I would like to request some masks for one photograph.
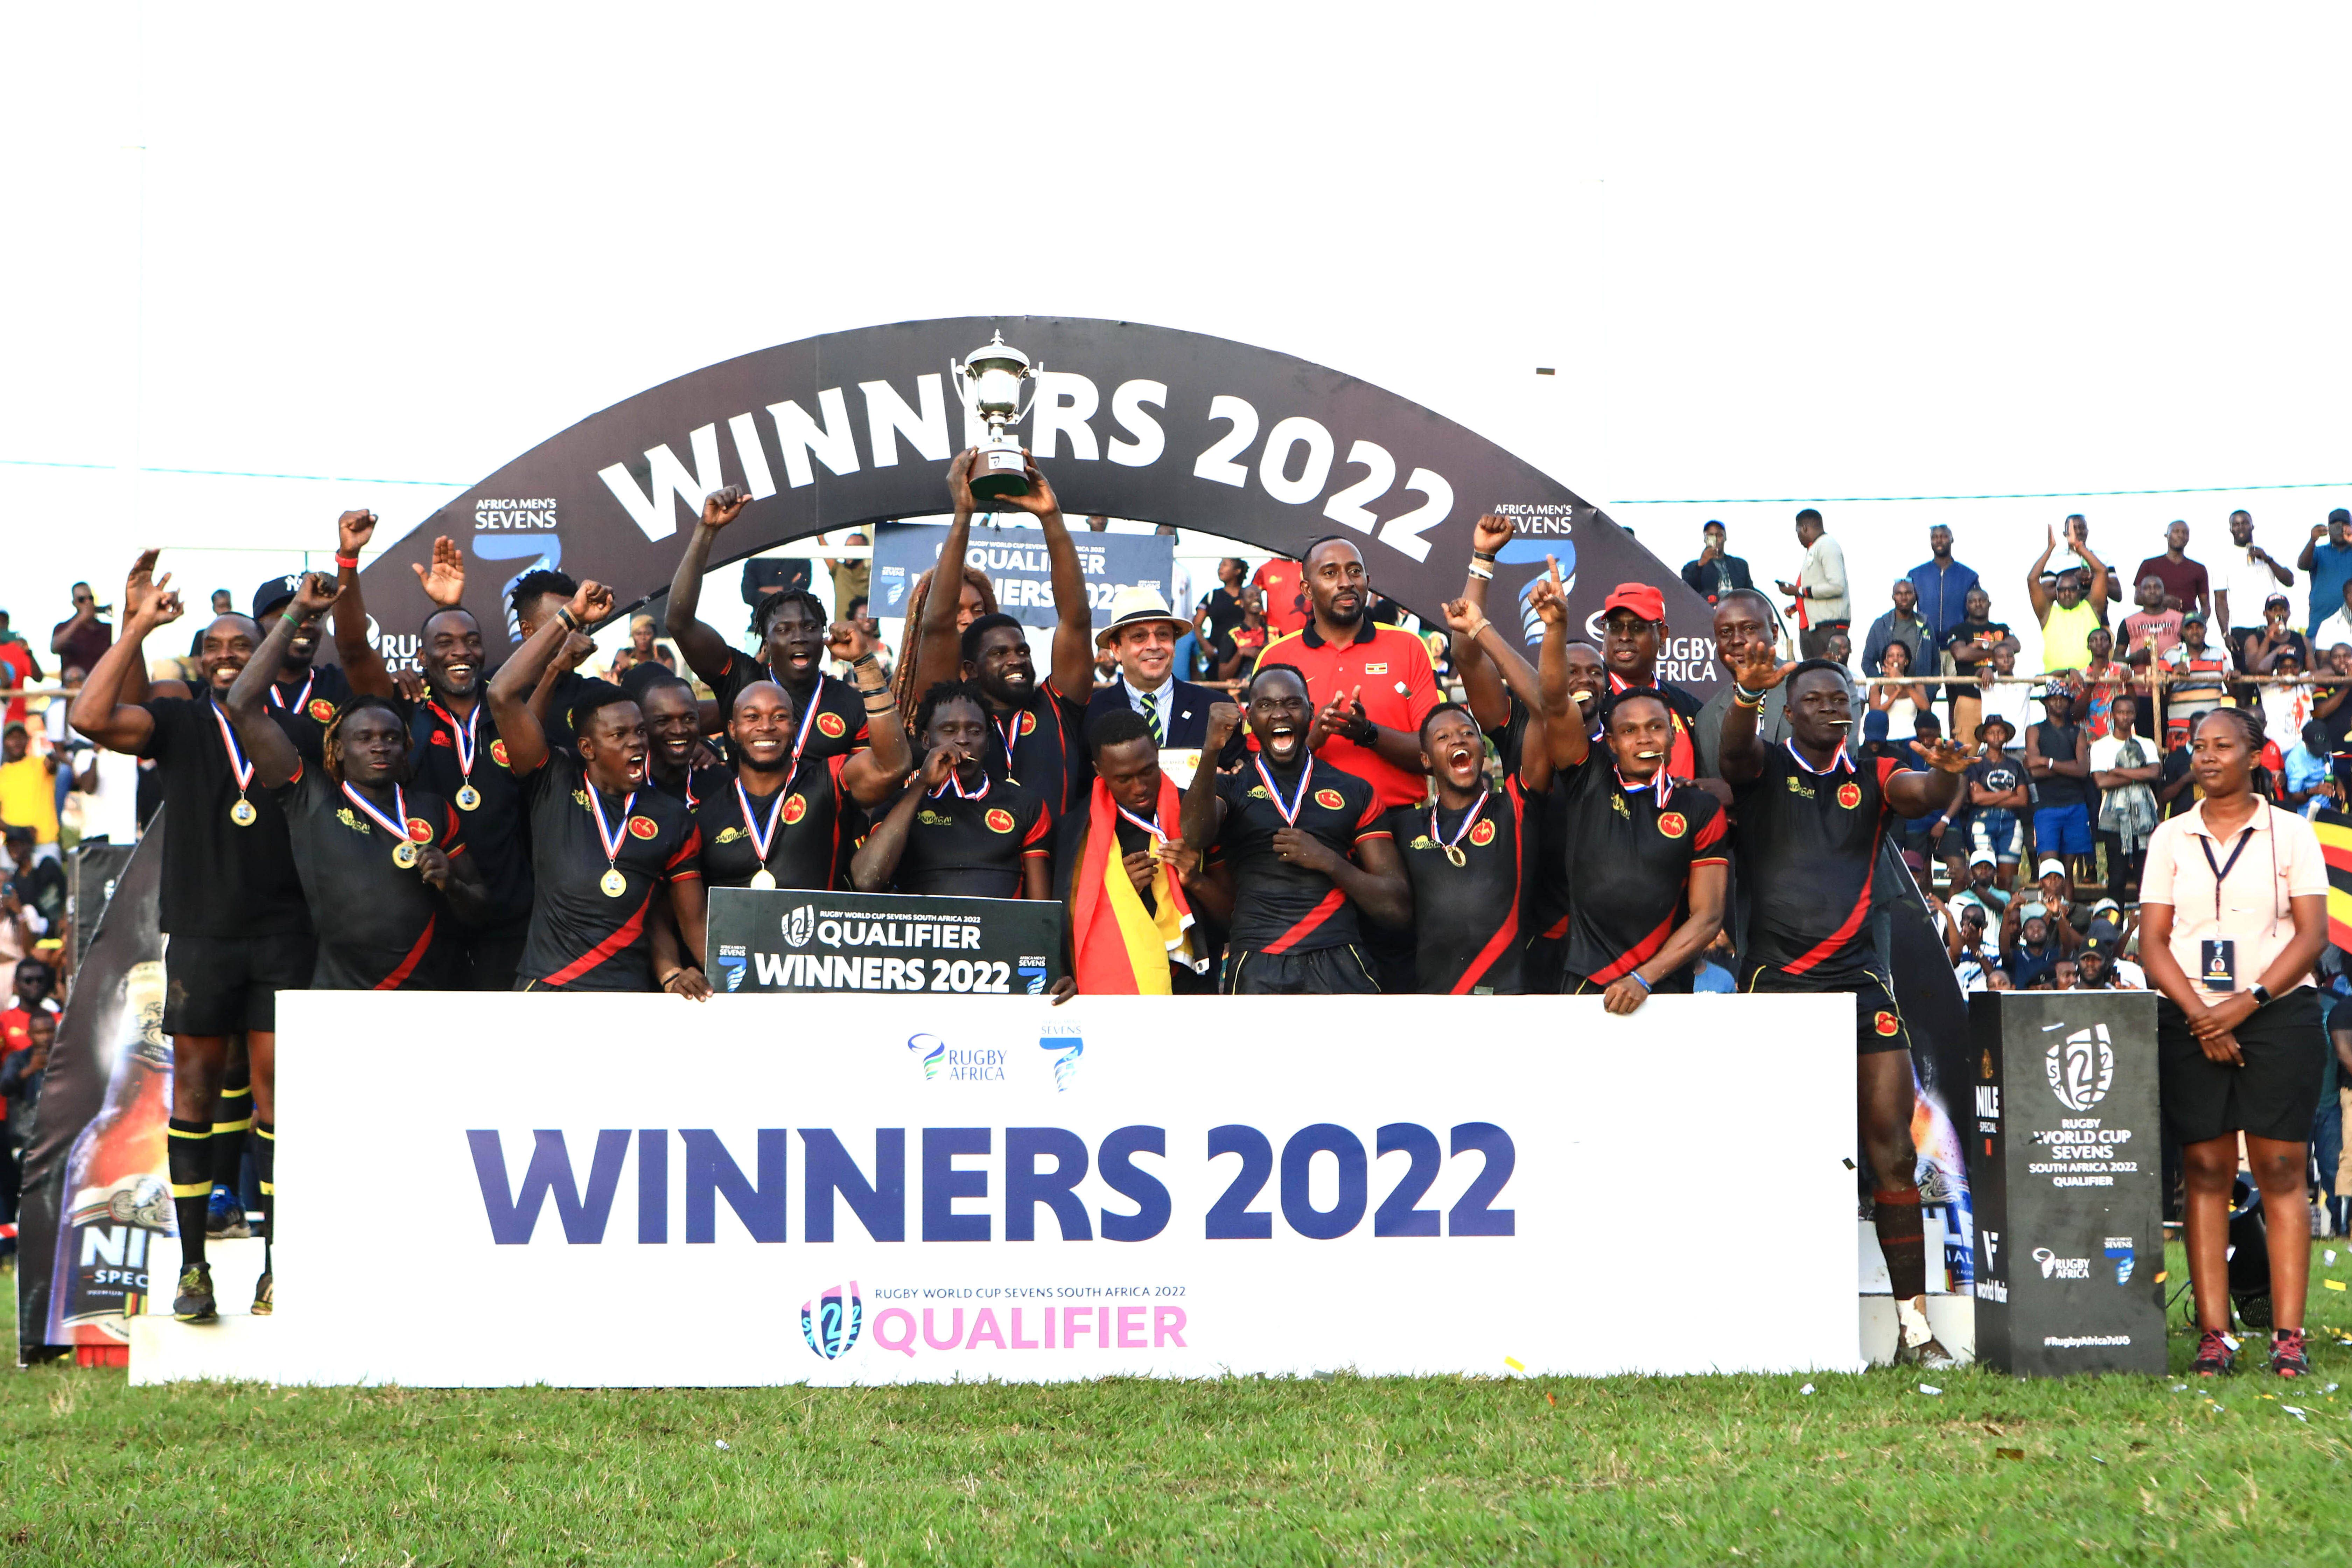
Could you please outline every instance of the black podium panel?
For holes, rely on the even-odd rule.
[[[1975,1061],[1973,1121],[1963,1123],[1977,1231],[1977,1346],[1980,1362],[2023,1377],[2116,1371],[2161,1374],[2166,1369],[2160,1132],[2154,994],[2144,992],[2079,991],[2060,993],[1983,993],[1971,997],[1970,1026]]]

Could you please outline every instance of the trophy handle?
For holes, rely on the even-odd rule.
[[[1045,370],[1044,363],[1040,361],[1032,365],[1030,374],[1022,378],[1026,394],[1009,423],[1016,424],[1024,418],[1034,405],[1037,388],[1036,377]]]

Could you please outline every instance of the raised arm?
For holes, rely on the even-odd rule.
[[[339,582],[318,574],[304,574],[290,604],[238,674],[227,693],[226,703],[230,721],[254,768],[255,783],[270,789],[289,783],[300,770],[300,755],[290,739],[266,710],[265,696],[294,636],[315,621],[338,597]]]
[[[953,510],[952,518],[930,576],[922,614],[913,637],[911,678],[906,700],[910,709],[931,685],[961,678],[961,644],[956,626],[971,527],[977,503],[968,486],[976,450],[968,448],[952,458],[947,477]]]
[[[2053,595],[2041,582],[2041,575],[2055,549],[2056,536],[2054,528],[2050,530],[2045,548],[2026,573],[2025,579],[2030,605],[2037,624],[2045,622],[2054,602]]]
[[[1492,624],[1465,598],[1443,606],[1454,644],[1491,651],[1491,668],[1497,672],[1529,716],[1521,742],[1518,773],[1522,786],[1538,795],[1549,787],[1554,770],[1549,746],[1549,721],[1544,708],[1538,672]],[[1547,638],[1552,634],[1547,623]]]
[[[1899,815],[1910,819],[1947,814],[1955,808],[1964,795],[1966,773],[1976,757],[1976,749],[1965,748],[1939,736],[1925,748],[1927,771],[1902,771],[1890,775],[1885,785],[1887,803]]]
[[[1095,656],[1089,605],[1085,574],[1052,487],[1033,462],[1025,469],[1030,488],[1026,494],[995,498],[1000,508],[1025,511],[1037,518],[1044,533],[1057,621],[1051,651],[1051,678],[1055,689],[1072,700],[1083,702],[1094,687]],[[948,578],[934,575],[932,599]],[[946,567],[946,552],[942,550],[941,569]],[[959,581],[962,563],[959,556],[957,566]],[[960,593],[948,600],[951,609]]]
[[[665,613],[665,629],[683,653],[690,668],[706,681],[715,683],[727,668],[734,651],[723,636],[696,616],[699,596],[709,554],[719,533],[740,515],[751,498],[743,488],[730,485],[705,497],[701,516],[686,546],[672,580]]]
[[[362,591],[358,557],[371,541],[379,519],[370,510],[345,511],[338,518],[338,589],[331,619],[338,659],[354,692],[390,698],[397,693],[396,684],[379,651],[367,641],[369,619]],[[427,598],[440,609],[456,607],[461,601],[466,577],[462,556],[454,541],[442,535],[436,539],[431,569],[415,563],[409,563]]]
[[[2113,579],[2110,570],[2093,551],[2085,539],[2079,539],[2074,543],[2075,552],[2091,570],[2092,575],[2086,596],[2101,624],[2105,625],[2106,607],[2112,596]]]
[[[1180,813],[1181,835],[1184,842],[1205,859],[1219,837],[1224,814],[1224,804],[1218,793],[1217,773],[1213,761],[1242,725],[1243,710],[1234,703],[1221,701],[1211,704],[1201,760],[1183,795]]]
[[[573,632],[609,615],[613,607],[613,591],[593,581],[582,584],[570,603],[541,625],[493,676],[486,691],[499,732],[506,747],[510,772],[518,778],[536,771],[547,758],[546,732],[538,715],[532,710],[530,698],[553,658]]]
[[[1455,670],[1463,683],[1465,703],[1481,730],[1501,729],[1509,721],[1510,709],[1502,676],[1489,664],[1475,637],[1454,631],[1450,638],[1450,650]],[[1514,536],[1510,521],[1495,513],[1480,516],[1474,533],[1473,551],[1461,601],[1469,606],[1475,622],[1484,622],[1493,563],[1498,552]]]
[[[149,548],[135,560],[126,584],[122,616],[116,638],[87,676],[68,711],[68,722],[77,732],[109,749],[137,755],[152,734],[152,716],[143,705],[147,694],[142,649],[145,637],[156,628],[178,621],[184,612],[179,595],[169,589],[170,573],[156,580],[152,574],[160,551]]]
[[[852,752],[843,765],[843,784],[860,805],[870,809],[889,799],[892,791],[902,785],[912,765],[910,746],[902,721],[877,658],[869,652],[852,661],[852,679],[866,711],[870,748]]]
[[[1720,729],[1717,747],[1718,771],[1726,783],[1737,786],[1760,778],[1766,752],[1756,726],[1767,691],[1781,684],[1794,666],[1781,666],[1773,645],[1760,639],[1741,649],[1729,662],[1735,687]]]

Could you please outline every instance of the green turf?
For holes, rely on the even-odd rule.
[[[2292,1392],[2258,1374],[2174,1392],[2177,1378],[2021,1383],[1975,1371],[1936,1377],[1941,1395],[1921,1394],[1917,1374],[1616,1380],[1336,1380],[690,1392],[275,1390],[243,1384],[131,1390],[121,1373],[49,1366],[8,1379],[0,1396],[0,1563],[2315,1563],[2352,1557],[2352,1294],[2314,1289],[2315,1379]],[[2352,1252],[2341,1248],[2317,1276],[2352,1280]]]

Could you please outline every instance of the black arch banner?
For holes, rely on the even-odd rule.
[[[406,563],[426,561],[436,534],[449,534],[467,554],[477,609],[488,611],[488,593],[542,563],[614,584],[624,604],[666,587],[704,494],[728,482],[746,485],[756,500],[722,540],[727,561],[828,530],[947,510],[943,471],[951,452],[976,441],[948,371],[998,333],[1043,364],[1034,405],[1018,426],[1072,516],[1095,512],[1197,529],[1296,557],[1316,535],[1342,532],[1361,541],[1375,587],[1429,621],[1460,590],[1472,527],[1482,511],[1514,515],[1521,535],[1503,554],[1489,607],[1498,621],[1524,612],[1520,598],[1549,552],[1559,557],[1579,620],[1591,619],[1618,582],[1646,582],[1663,590],[1671,635],[1659,674],[1706,696],[1717,681],[1705,602],[1597,509],[1537,468],[1449,419],[1357,378],[1279,353],[1192,332],[1100,319],[1011,317],[935,320],[856,329],[772,347],[683,375],[583,419],[492,473],[369,566],[365,589],[393,660],[411,658],[426,605]]]

